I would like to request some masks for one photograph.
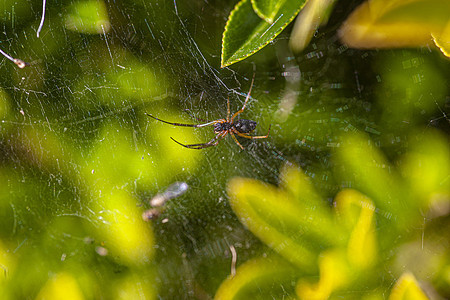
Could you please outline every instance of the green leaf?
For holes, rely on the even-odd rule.
[[[229,17],[223,34],[222,43],[222,49],[221,66],[224,67],[242,60],[255,53],[270,42],[293,20],[307,0],[284,1],[278,4],[269,0],[265,1],[257,1],[255,10],[250,0],[242,0],[234,8]],[[272,24],[260,18],[255,11],[268,20],[273,20]]]
[[[281,255],[300,268],[313,269],[318,255],[309,249],[301,242],[303,235],[306,230],[304,224],[298,223],[296,224],[295,220],[305,213],[295,206],[286,195],[279,194],[277,190],[274,186],[267,186],[260,182],[255,180],[240,178],[233,178],[228,185],[228,193],[230,196],[230,203],[234,211],[242,223],[251,231],[265,243]]]
[[[271,24],[273,23],[275,17],[282,6],[285,5],[286,0],[251,0],[251,3],[254,10],[257,15],[262,19]]]
[[[41,290],[36,298],[37,300],[48,299],[60,299],[69,298],[75,300],[80,300],[84,299],[82,290],[73,275],[69,273],[64,272],[60,272],[52,276],[50,280],[49,279]]]
[[[221,285],[217,291],[214,300],[228,299],[255,299],[257,296],[271,294],[273,297],[277,288],[280,290],[279,299],[285,296],[291,283],[298,276],[299,272],[285,261],[275,256],[253,259],[246,262],[237,269],[235,276],[229,276]],[[292,294],[294,293],[292,287]]]
[[[335,205],[342,225],[351,225],[347,227],[351,232],[347,247],[347,254],[348,260],[354,270],[364,270],[375,263],[377,255],[377,242],[375,224],[375,213],[376,209],[372,202],[369,198],[355,190],[351,189],[345,189],[336,195],[335,200]]]
[[[402,300],[406,299],[417,300],[427,300],[429,299],[424,293],[421,289],[419,284],[412,273],[407,272],[402,275],[394,286],[389,297],[389,300]]]
[[[450,21],[449,21],[440,35],[435,35],[437,34],[432,33],[433,40],[435,44],[441,51],[446,57],[450,57],[450,42],[449,44],[450,38]]]
[[[333,292],[346,286],[351,282],[357,273],[354,272],[348,263],[346,254],[341,249],[325,250],[319,259],[320,277],[318,283],[312,283],[310,279],[306,280],[305,277],[298,281],[296,289],[297,295],[299,299],[328,299]]]
[[[340,31],[341,40],[350,47],[359,48],[373,48],[418,47],[431,44],[432,39],[444,54],[448,56],[448,46],[450,35],[446,29],[449,25],[450,5],[450,1],[446,0],[397,0],[393,1],[379,0],[374,0],[365,2],[355,9],[345,22]]]
[[[317,255],[317,250],[332,245],[338,245],[344,243],[346,234],[336,224],[330,209],[314,199],[319,199],[318,195],[314,192],[310,182],[294,167],[283,169],[282,178],[289,184],[289,188],[282,187],[278,188],[255,180],[242,178],[233,178],[228,185],[228,193],[230,197],[230,203],[234,211],[242,223],[259,238],[270,247],[291,262],[299,267],[314,271]],[[307,192],[305,196],[309,198],[305,200],[303,196],[299,198],[295,195],[297,188],[304,188]]]

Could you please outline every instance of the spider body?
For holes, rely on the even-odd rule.
[[[228,122],[224,122],[222,123],[218,123],[214,124],[213,129],[214,127],[214,132],[217,134],[223,131],[227,131],[231,129],[233,126],[234,125]]]
[[[238,119],[240,120],[237,120],[232,123],[227,121],[219,123],[214,124],[214,132],[217,134],[221,132],[226,131],[232,130],[234,129],[240,133],[248,134],[255,130],[258,123],[252,120],[242,119]]]
[[[236,121],[231,125],[239,132],[245,134],[247,134],[255,130],[257,125],[257,122],[252,120],[242,119],[240,119]]]
[[[229,134],[242,150],[244,148],[235,137],[235,135],[249,139],[263,139],[269,137],[270,128],[265,136],[251,136],[250,133],[256,129],[257,123],[256,121],[244,119],[235,119],[239,114],[243,112],[245,108],[250,95],[253,84],[253,77],[249,91],[242,108],[230,117],[230,113],[229,98],[227,101],[227,118],[204,123],[202,124],[190,124],[174,123],[165,121],[146,113],[148,116],[164,123],[176,126],[191,127],[198,128],[213,125],[214,133],[217,135],[207,143],[185,145],[177,141],[171,137],[172,140],[184,147],[192,149],[201,149],[217,145],[227,134]]]

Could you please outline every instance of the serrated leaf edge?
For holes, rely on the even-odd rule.
[[[250,54],[234,60],[231,59],[234,55],[230,56],[229,63],[224,63],[224,39],[227,32],[229,23],[236,11],[242,6],[245,1],[250,1],[248,0],[243,0],[239,2],[231,12],[226,23],[224,32],[222,38],[222,43],[221,64],[221,68],[223,68],[231,65],[245,59],[246,58],[254,54],[261,49],[274,40],[298,14],[300,11],[304,6],[307,1],[304,2],[302,6],[301,4],[296,11],[292,16],[292,17],[285,22],[282,26],[281,30],[277,31],[268,41],[250,52]],[[274,22],[272,25],[275,24]]]
[[[265,15],[259,8],[257,5],[256,0],[251,0],[252,7],[255,13],[262,19],[266,22],[270,24],[272,24],[274,20],[274,15],[272,16]]]
[[[221,47],[222,45],[221,60],[221,68],[222,68],[227,66],[231,64],[224,65],[224,40],[229,28],[229,24],[237,10],[248,0],[240,0],[242,1],[238,2],[230,13],[228,17],[222,37],[222,42]]]

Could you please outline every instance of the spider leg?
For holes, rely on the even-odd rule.
[[[161,122],[172,125],[176,126],[191,127],[199,128],[202,127],[213,125],[217,123],[223,122],[223,119],[209,122],[202,124],[192,124],[174,123],[162,120],[148,113],[146,113],[146,115]]]
[[[245,149],[244,148],[239,142],[236,138],[233,132],[231,131],[230,130],[230,135],[231,135],[233,139],[241,149]]]
[[[237,116],[244,111],[245,108],[250,96],[254,81],[255,75],[255,73],[254,72],[250,87],[249,91],[245,100],[244,103],[243,107],[233,115],[230,122],[232,123]]]
[[[194,144],[190,144],[186,145],[181,143],[177,141],[173,138],[171,137],[172,140],[182,146],[191,149],[201,149],[209,147],[215,146],[219,143],[221,139],[225,137],[228,132],[226,131],[218,134],[212,139],[208,142],[206,143]]]
[[[241,137],[249,139],[263,139],[268,137],[270,132],[271,125],[270,124],[267,134],[264,136],[251,136],[247,134],[238,132],[238,131],[233,128],[233,133],[234,133]]]
[[[229,122],[230,113],[230,109],[229,96],[227,98],[227,122]]]

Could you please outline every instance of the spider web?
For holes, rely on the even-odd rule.
[[[0,74],[2,106],[0,156],[1,163],[3,224],[2,237],[11,253],[29,254],[33,248],[48,244],[39,241],[44,235],[52,246],[51,254],[63,262],[67,256],[78,258],[90,244],[101,247],[101,241],[76,230],[47,226],[66,222],[58,219],[80,219],[83,226],[96,228],[105,223],[110,210],[99,201],[106,185],[99,183],[112,172],[109,184],[112,190],[127,189],[139,205],[148,206],[148,200],[176,181],[186,182],[190,188],[184,195],[170,201],[162,216],[155,221],[157,278],[163,298],[192,297],[199,292],[197,282],[208,282],[207,294],[211,295],[229,271],[231,245],[238,245],[241,262],[261,251],[262,244],[241,226],[229,207],[226,187],[229,179],[236,176],[253,178],[277,185],[280,167],[286,163],[300,165],[326,199],[331,199],[343,184],[333,177],[331,152],[337,145],[339,133],[357,130],[366,131],[380,144],[379,116],[373,103],[376,72],[368,69],[378,53],[351,50],[339,44],[335,34],[339,20],[331,20],[329,25],[300,56],[295,57],[287,50],[288,34],[283,34],[272,44],[249,59],[229,68],[219,69],[221,36],[231,3],[211,3],[207,1],[105,1],[110,28],[105,22],[96,34],[86,34],[70,27],[66,18],[75,2],[47,2],[45,19],[39,39],[36,35],[42,16],[42,1],[5,1],[0,8],[2,14],[0,48],[12,57],[26,61],[31,65],[22,69],[5,59],[1,62]],[[195,123],[184,110],[188,109],[197,119],[213,120],[225,117],[228,97],[233,113],[242,107],[254,74],[255,81],[249,103],[240,117],[257,121],[256,135],[264,135],[272,123],[269,139],[243,142],[244,152],[228,137],[217,146],[200,151],[183,149],[170,140],[171,136],[185,144],[208,142],[213,136],[212,128],[176,128],[145,117],[146,112],[171,122]],[[447,104],[436,95],[435,105],[424,113],[428,126],[448,128]],[[126,171],[121,165],[136,164],[136,156],[151,169],[147,175],[144,167],[137,167],[140,172]],[[120,273],[125,267],[107,261],[111,269]],[[404,133],[394,132],[394,137],[404,141]]]

